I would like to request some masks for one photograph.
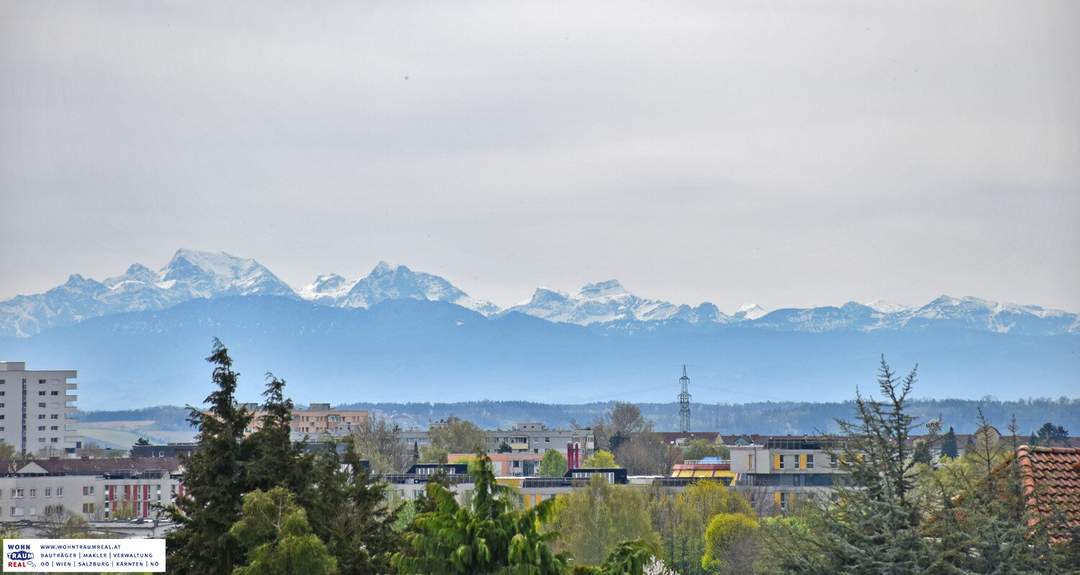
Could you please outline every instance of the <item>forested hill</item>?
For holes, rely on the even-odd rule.
[[[368,410],[392,419],[404,428],[426,428],[429,423],[453,415],[469,420],[485,428],[508,428],[516,422],[537,420],[551,427],[590,423],[611,409],[612,401],[581,404],[551,404],[517,401],[475,401],[447,403],[354,403],[338,407]],[[692,404],[692,429],[733,433],[794,434],[836,431],[835,417],[850,418],[853,413],[853,402],[816,403],[804,402],[759,402],[739,404]],[[976,429],[978,408],[982,408],[988,420],[1004,432],[1012,416],[1016,417],[1021,432],[1026,435],[1048,421],[1061,425],[1074,434],[1080,433],[1080,398],[1039,399],[1004,401],[987,398],[983,400],[915,400],[910,411],[924,421],[940,417],[946,427],[952,426],[960,433],[968,433]],[[153,420],[160,429],[176,430],[185,427],[186,410],[172,405],[134,410],[80,412],[79,420],[94,423],[131,420]],[[673,403],[638,403],[644,416],[652,421],[656,430],[674,430],[678,428],[678,404]]]

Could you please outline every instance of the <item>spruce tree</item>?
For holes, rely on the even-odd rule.
[[[312,469],[310,485],[300,497],[314,532],[326,545],[331,554],[336,558],[338,569],[342,575],[392,572],[390,556],[399,549],[402,543],[401,535],[393,529],[397,511],[390,508],[386,495],[387,485],[373,477],[358,456],[350,440],[345,440],[340,451],[337,444],[332,444],[316,456]]]
[[[916,463],[908,446],[915,420],[908,412],[907,401],[916,380],[916,369],[900,380],[882,357],[878,380],[882,401],[856,396],[857,421],[837,420],[846,437],[840,456],[842,468],[847,472],[846,483],[837,490],[837,501],[823,516],[825,529],[822,546],[830,571],[840,573],[922,573],[933,561],[933,550],[919,532],[921,517],[912,493]]]
[[[167,535],[168,563],[171,573],[202,575],[229,575],[243,558],[238,543],[229,531],[240,515],[246,485],[245,470],[242,462],[244,433],[251,420],[250,414],[236,403],[235,395],[239,376],[232,368],[233,362],[226,347],[215,337],[211,355],[206,359],[214,366],[212,379],[216,389],[205,398],[207,409],[189,408],[189,422],[197,428],[197,448],[184,462],[184,492],[167,511],[179,527]]]
[[[258,429],[244,441],[244,459],[250,462],[247,467],[245,491],[257,489],[267,491],[279,485],[297,494],[303,493],[311,477],[312,458],[304,453],[303,443],[292,442],[290,428],[294,403],[284,395],[285,381],[268,373]]]
[[[956,458],[958,455],[958,448],[956,436],[953,428],[951,425],[947,432],[943,435],[940,450],[942,456],[946,456],[952,458]]]

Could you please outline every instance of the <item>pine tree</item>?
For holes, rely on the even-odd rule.
[[[245,491],[256,489],[267,491],[277,486],[282,486],[297,494],[304,493],[311,476],[312,457],[304,453],[303,445],[292,441],[290,425],[294,403],[284,396],[285,380],[279,379],[268,373],[258,429],[245,439],[244,446],[244,459],[250,462],[247,467]]]
[[[345,440],[341,454],[337,445],[331,445],[315,458],[310,486],[300,497],[314,531],[336,559],[338,568],[343,575],[391,572],[390,557],[401,546],[402,538],[393,528],[397,513],[390,509],[386,496],[386,484],[373,478],[358,457],[350,440]]]
[[[877,385],[883,396],[882,401],[864,398],[860,393],[856,396],[857,422],[837,421],[847,437],[840,458],[843,469],[848,472],[847,483],[837,490],[838,501],[823,516],[825,530],[822,547],[831,571],[839,573],[916,573],[924,571],[933,561],[933,550],[919,532],[921,516],[912,494],[916,464],[908,447],[915,419],[907,412],[907,399],[916,380],[916,369],[903,379],[899,379],[882,357]]]
[[[958,448],[956,436],[953,428],[951,425],[947,432],[943,435],[940,450],[942,456],[946,456],[952,458],[956,458],[958,455]]]
[[[239,543],[246,555],[247,564],[236,568],[232,575],[334,575],[338,573],[336,560],[327,550],[322,541],[313,534],[304,510],[296,504],[293,494],[280,486],[269,491],[255,490],[244,495],[241,518],[230,528],[230,533]]]
[[[205,398],[206,410],[189,407],[189,422],[198,429],[197,439],[198,447],[185,461],[184,492],[169,509],[170,516],[179,526],[167,536],[168,561],[170,572],[197,575],[228,575],[243,557],[236,539],[228,532],[240,515],[246,484],[245,472],[242,459],[244,432],[251,420],[250,414],[236,403],[235,396],[239,375],[232,368],[233,362],[226,347],[215,338],[211,355],[207,359],[214,367],[212,379],[217,388]]]

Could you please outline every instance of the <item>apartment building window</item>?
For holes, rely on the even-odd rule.
[[[42,437],[39,437],[38,440],[39,443],[45,443],[46,438]]]
[[[39,396],[46,396],[46,391],[40,391],[38,392]]]
[[[0,432],[1,432],[5,431],[5,427],[1,426],[0,427]],[[2,419],[2,416],[0,416],[0,419]]]
[[[800,455],[797,454],[792,456],[794,461],[793,468],[795,469],[799,469],[800,467]]]
[[[57,437],[53,437],[49,439],[51,443],[57,443],[59,442],[59,438]]]
[[[55,419],[53,420],[59,419],[59,414],[52,414],[51,416],[50,414],[50,419]]]
[[[42,420],[46,418],[45,414],[39,414],[38,417],[39,420]]]
[[[55,391],[51,391],[50,394],[52,396],[57,396],[59,395],[59,391],[53,390]]]
[[[53,426],[50,427],[50,430],[54,431],[58,430],[58,426],[53,425]]]
[[[0,409],[4,408],[5,406],[5,404],[1,402],[0,403]]]
[[[44,496],[47,497],[51,497],[52,488],[50,487],[46,487],[44,491]]]
[[[779,500],[780,504],[780,509],[782,512],[786,512],[788,508],[788,494],[785,492],[781,492]]]
[[[16,489],[15,492],[15,496],[16,498],[20,498],[24,497],[24,489]]]
[[[39,408],[44,408],[46,407],[46,403],[42,402],[39,402],[38,405]]]
[[[806,458],[806,468],[809,469],[813,469],[815,464],[814,459],[814,454],[808,454]]]
[[[830,454],[830,464],[829,464],[831,468],[836,468],[838,465],[838,456],[835,454]]]
[[[779,469],[784,469],[785,465],[785,456],[781,454],[781,455],[778,456]]]
[[[85,514],[93,514],[94,512],[94,503],[83,503],[82,508],[82,512]]]
[[[35,489],[37,488],[33,488],[29,489],[29,496],[32,497],[36,497],[37,490]]]
[[[83,495],[86,496],[90,496],[94,494],[94,486],[83,486]]]
[[[0,379],[0,385],[2,385],[6,384],[6,380]]]
[[[57,487],[56,490],[56,496],[58,497],[62,497],[63,495],[63,488],[61,487]]]
[[[44,431],[46,430],[46,426],[38,426],[38,431]]]
[[[44,384],[48,381],[45,379],[39,379],[38,382],[40,384]]]
[[[6,393],[2,390],[0,390],[0,396],[4,396],[5,394]]]
[[[2,414],[0,414],[0,420],[3,420],[4,419],[4,415]]]

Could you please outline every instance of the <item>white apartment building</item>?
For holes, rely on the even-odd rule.
[[[177,458],[129,458],[125,459],[56,459],[29,461],[0,478],[0,524],[15,521],[43,521],[49,514],[62,508],[67,512],[90,521],[109,520],[117,517],[132,518],[152,518],[165,506],[169,505],[182,491],[182,471]]]
[[[73,455],[81,443],[74,421],[69,416],[76,411],[74,404],[78,396],[70,393],[77,388],[77,384],[68,380],[78,377],[76,370],[27,370],[25,362],[0,362],[0,440],[14,447],[16,452],[39,456],[56,456]]]

